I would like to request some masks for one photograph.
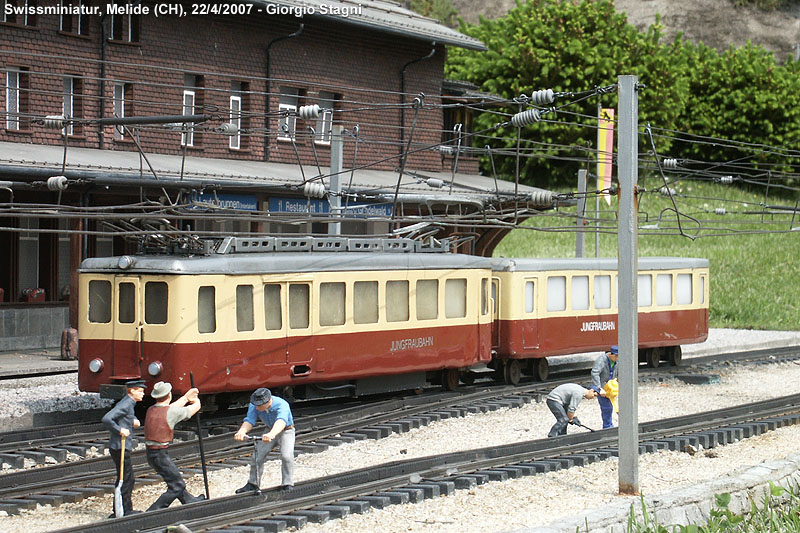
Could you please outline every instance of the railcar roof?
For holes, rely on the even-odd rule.
[[[579,270],[617,270],[617,258],[491,258],[493,271],[504,271],[508,272],[519,271]],[[709,260],[701,258],[660,257],[640,257],[638,261],[638,269],[643,270],[659,270],[709,267]]]
[[[491,269],[491,262],[488,258],[450,253],[389,253],[367,252],[313,252],[305,253],[279,252],[275,253],[253,253],[229,255],[193,256],[182,257],[165,255],[141,256],[130,255],[134,263],[128,268],[123,270],[119,265],[120,257],[89,258],[83,261],[79,273],[145,274],[257,274],[338,271],[397,270],[418,270],[460,268]]]

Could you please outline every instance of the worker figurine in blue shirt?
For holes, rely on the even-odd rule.
[[[122,446],[121,442],[123,435],[126,439],[123,472],[123,481],[121,487],[124,516],[140,511],[133,511],[131,498],[135,480],[131,458],[131,453],[133,449],[133,441],[129,437],[134,428],[138,428],[140,424],[134,413],[135,404],[143,400],[146,383],[142,380],[132,380],[125,383],[127,394],[110,410],[102,417],[102,424],[110,433],[109,446],[109,453],[115,465],[115,471],[118,475],[114,486],[119,483],[120,460]],[[117,515],[113,511],[109,518],[113,518]]]
[[[286,400],[272,395],[268,388],[260,388],[252,393],[247,414],[241,426],[234,436],[235,441],[244,441],[248,433],[256,424],[259,419],[267,426],[268,430],[256,444],[254,461],[251,467],[248,483],[235,491],[237,494],[259,490],[263,465],[270,450],[277,444],[279,445],[282,464],[282,489],[287,489],[293,486],[295,432],[293,418],[289,404]]]
[[[596,359],[591,372],[592,384],[592,389],[599,394],[609,380],[617,377],[618,346],[614,345],[602,355]],[[603,396],[598,396],[598,401],[600,406],[603,428],[604,429],[613,427],[613,409],[612,402],[607,398]]]

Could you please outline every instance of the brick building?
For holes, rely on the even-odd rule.
[[[442,84],[447,46],[485,49],[482,43],[388,2],[347,0],[320,2],[281,1],[218,5],[210,13],[192,12],[193,4],[80,0],[0,0],[0,103],[0,246],[7,251],[0,259],[0,350],[53,345],[74,312],[74,275],[82,258],[136,252],[136,230],[153,234],[191,232],[200,234],[299,233],[384,234],[425,215],[479,212],[490,202],[497,210],[533,198],[539,191],[479,176],[477,158],[469,148],[469,109],[460,104],[480,105],[481,100],[457,85]],[[463,251],[488,255],[506,230],[483,230]],[[363,213],[351,208],[334,226],[330,219],[340,206],[365,207]],[[339,176],[341,194],[331,194],[334,176]],[[447,224],[441,236],[466,230]],[[451,125],[460,124],[463,152]],[[194,122],[180,122],[185,115],[198,116]]]

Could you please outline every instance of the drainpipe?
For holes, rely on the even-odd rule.
[[[107,14],[104,13],[101,18],[100,67],[99,100],[100,105],[99,114],[99,118],[102,119],[106,116],[104,114],[105,108],[105,101],[104,97],[105,93],[106,63],[107,36],[106,27]],[[98,146],[100,150],[104,149],[104,127],[101,125],[99,132],[99,141]]]
[[[426,56],[415,59],[408,62],[404,65],[401,71],[401,81],[400,94],[401,104],[405,104],[406,82],[406,70],[410,65],[432,58],[436,51],[436,43],[434,40],[431,44],[432,47],[430,52]],[[405,117],[405,107],[401,107],[400,128],[400,144],[399,152],[402,157],[405,147],[404,137]]]
[[[264,160],[269,162],[270,140],[269,116],[270,104],[270,88],[271,66],[271,57],[270,50],[272,46],[278,42],[299,36],[302,32],[304,28],[304,24],[300,24],[298,30],[289,35],[278,37],[270,41],[266,48],[266,59],[265,68],[266,72],[265,99],[265,129],[266,133],[264,143]]]

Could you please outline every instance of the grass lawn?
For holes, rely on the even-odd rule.
[[[795,198],[764,197],[764,192],[758,194],[710,182],[691,181],[672,184],[683,231],[695,239],[680,235],[673,205],[669,197],[656,193],[645,193],[640,197],[638,256],[706,257],[710,263],[710,327],[747,329],[800,330],[800,231],[788,231],[792,226],[800,228],[800,218],[787,211],[761,216],[762,204],[794,207]],[[497,257],[574,257],[576,252],[576,207],[567,207],[526,220],[525,229],[515,229],[501,241],[493,254]],[[599,248],[601,257],[617,257],[616,217],[617,199],[613,198],[609,207],[601,198]],[[585,239],[585,256],[595,257],[595,197],[588,199],[587,214],[591,217]],[[639,185],[649,188],[658,186],[652,177],[644,184],[640,176]],[[714,213],[717,208],[725,208],[726,214]],[[657,223],[659,229],[644,229]]]

